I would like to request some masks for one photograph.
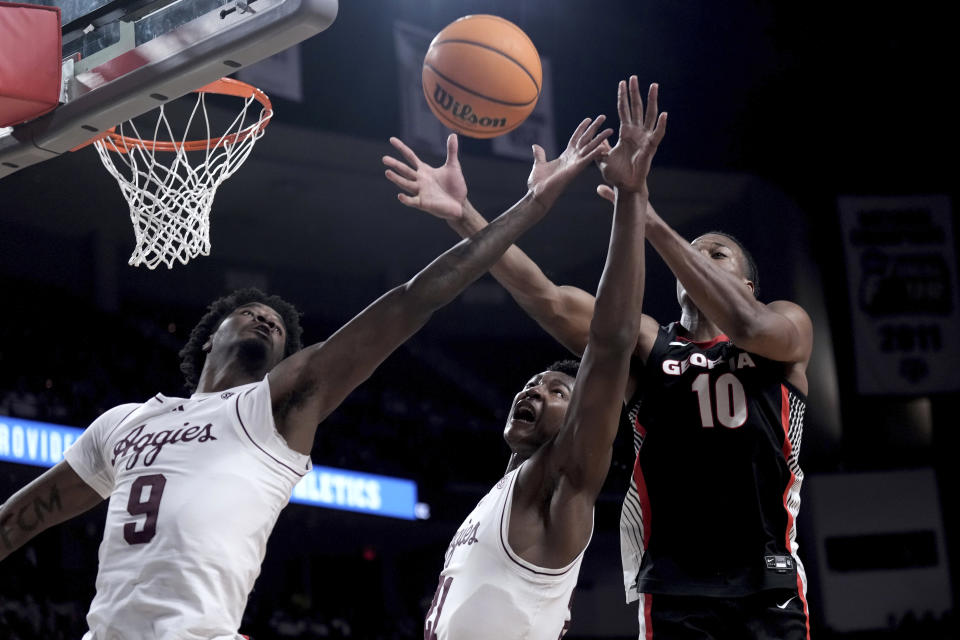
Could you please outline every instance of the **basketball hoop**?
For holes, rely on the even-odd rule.
[[[135,266],[144,265],[153,270],[162,262],[171,269],[175,260],[185,265],[192,258],[210,253],[209,220],[214,197],[219,186],[236,171],[249,155],[255,143],[262,135],[273,114],[272,105],[266,94],[251,85],[229,78],[223,78],[196,90],[197,98],[181,135],[175,135],[162,104],[158,110],[157,120],[150,138],[142,136],[132,120],[113,128],[93,142],[106,169],[116,179],[127,202],[135,231],[136,245],[128,264]],[[242,109],[218,138],[212,134],[206,99],[207,94],[229,95],[245,99]],[[191,126],[203,127],[199,139],[188,139]],[[261,105],[260,115],[248,114],[248,109],[255,101]],[[195,153],[192,162],[188,152]],[[165,135],[169,140],[157,139]]]

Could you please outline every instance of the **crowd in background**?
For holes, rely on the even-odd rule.
[[[185,394],[177,353],[204,309],[126,308],[121,314],[100,311],[89,302],[50,288],[11,283],[4,322],[0,326],[0,415],[83,428],[106,409],[125,402],[143,401],[159,391],[168,396]],[[476,406],[468,392],[401,349],[371,379],[348,398],[319,431],[311,457],[315,464],[417,480],[420,500],[431,504],[434,519],[449,517],[451,533],[465,513],[457,488],[472,495],[496,481],[505,466],[508,451],[500,436],[503,418]],[[446,542],[426,546],[403,558],[370,557],[370,552],[347,553],[303,540],[304,532],[323,528],[328,518],[349,517],[383,521],[381,527],[400,526],[397,522],[295,505],[285,509],[270,541],[267,567],[252,593],[242,630],[255,638],[412,638],[421,635],[422,616],[432,597]],[[84,633],[86,608],[94,593],[97,551],[102,533],[105,506],[101,506],[36,538],[0,565],[0,635],[4,640],[78,638]],[[4,499],[43,471],[38,467],[0,463],[0,493]],[[325,327],[314,327],[304,318],[307,342],[323,338]],[[287,562],[283,555],[287,548],[298,552]],[[402,571],[403,582],[385,578]],[[510,398],[503,401],[505,415]]]
[[[267,562],[250,598],[241,631],[258,640],[278,639],[349,638],[396,640],[421,637],[424,611],[429,607],[448,538],[477,499],[501,475],[508,453],[500,434],[511,397],[505,395],[500,413],[476,400],[467,381],[454,379],[401,348],[323,424],[311,455],[315,464],[416,479],[422,501],[431,504],[432,535],[412,524],[297,505],[283,511],[267,549]],[[46,287],[10,283],[0,335],[0,415],[83,427],[112,405],[145,399],[157,392],[181,396],[184,392],[176,354],[204,309],[164,309],[126,305],[123,313],[105,313],[86,301]],[[102,534],[105,504],[42,535],[0,564],[0,638],[7,640],[78,640],[86,629],[84,618],[95,588],[97,550]],[[954,620],[918,615],[890,621],[889,631],[844,636],[823,630],[815,637],[830,639],[904,638],[951,639]],[[392,554],[383,548],[324,544],[321,533],[344,519],[361,530],[397,530],[397,536],[420,541]],[[629,453],[619,452],[609,480],[609,498],[598,506],[598,527],[616,527],[618,489],[627,483]],[[43,471],[37,467],[0,463],[0,500],[5,498]],[[323,338],[328,327],[313,326],[305,319],[307,342]],[[518,381],[530,372],[510,372]]]

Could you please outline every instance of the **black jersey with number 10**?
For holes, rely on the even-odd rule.
[[[682,595],[737,596],[777,587],[805,591],[805,576],[796,551],[796,517],[799,509],[802,474],[798,462],[806,397],[784,379],[785,365],[739,349],[725,335],[700,344],[682,337],[679,322],[661,328],[646,364],[633,363],[638,389],[623,411],[632,428],[637,456],[621,519],[621,530],[625,585],[629,601],[640,592]]]

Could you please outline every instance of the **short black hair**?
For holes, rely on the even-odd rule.
[[[723,231],[713,230],[700,235],[718,235],[728,239],[738,246],[746,261],[746,270],[745,277],[753,283],[753,294],[755,298],[759,299],[759,291],[760,293],[758,268],[754,258],[751,253],[740,240],[731,234]]]
[[[276,295],[268,295],[255,288],[245,288],[237,290],[214,301],[210,304],[206,313],[192,330],[188,341],[179,353],[181,360],[180,369],[185,377],[185,387],[192,393],[196,389],[206,355],[202,348],[209,338],[217,329],[224,318],[238,308],[251,303],[259,303],[269,306],[279,314],[284,324],[286,337],[284,355],[286,357],[302,349],[301,336],[300,313],[293,305]]]
[[[577,375],[581,361],[578,359],[565,359],[563,360],[559,360],[551,364],[546,370],[547,371],[558,372],[566,374],[575,379]]]

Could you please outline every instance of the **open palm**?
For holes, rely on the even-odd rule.
[[[528,178],[528,187],[536,197],[545,193],[560,190],[587,165],[602,153],[601,144],[612,134],[612,130],[608,129],[598,133],[599,128],[605,120],[605,116],[601,115],[595,119],[585,118],[570,137],[566,149],[555,160],[547,161],[544,149],[538,145],[533,145],[534,165]]]
[[[422,162],[413,151],[398,138],[392,136],[389,141],[400,153],[406,162],[401,161],[391,156],[383,156],[382,161],[388,168],[385,173],[386,178],[406,192],[398,194],[398,200],[407,206],[417,208],[445,220],[458,219],[462,214],[462,208],[467,196],[467,188],[458,159],[458,143],[456,134],[449,134],[447,141],[447,158],[443,165],[434,168]]]
[[[621,81],[618,90],[618,111],[620,119],[620,126],[617,144],[605,155],[599,164],[604,180],[609,184],[625,190],[634,191],[645,191],[647,178],[653,157],[665,133],[667,113],[658,113],[658,84],[651,84],[648,93],[647,107],[645,112],[636,76],[631,76],[628,83]]]

